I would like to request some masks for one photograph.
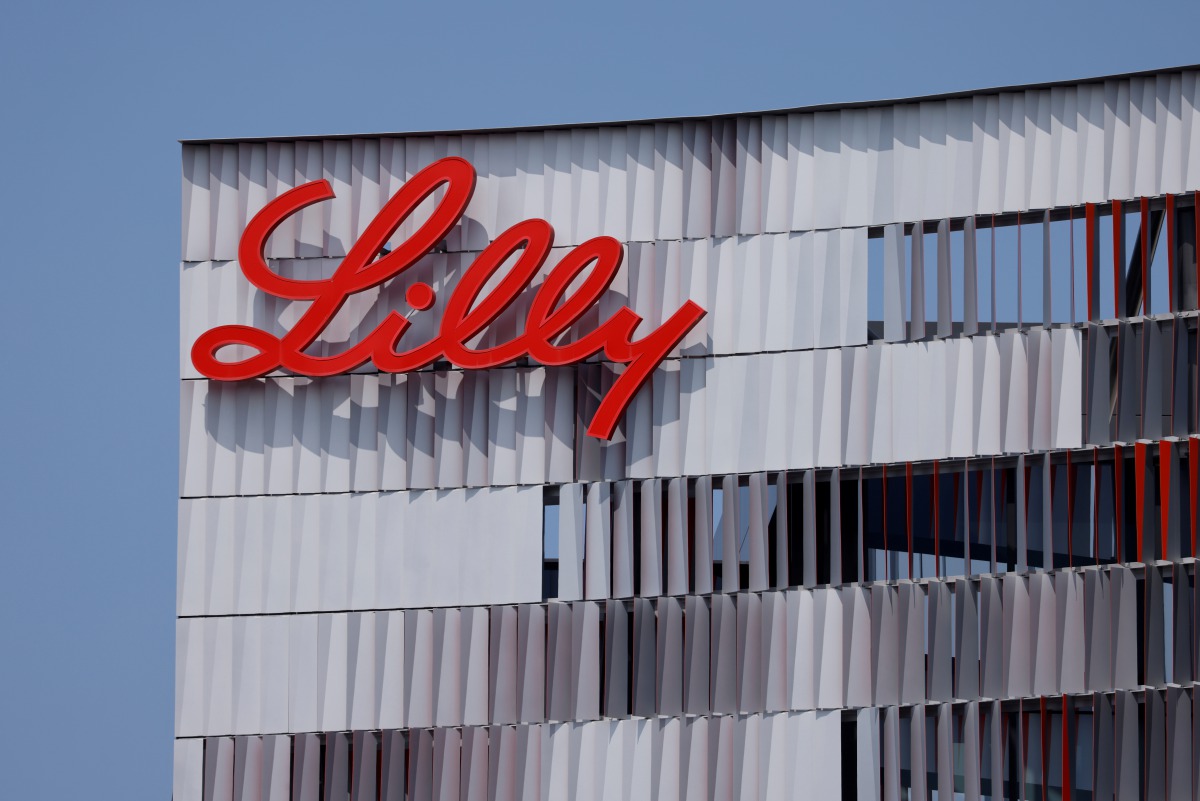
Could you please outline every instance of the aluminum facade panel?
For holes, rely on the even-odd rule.
[[[176,735],[186,737],[312,731],[471,726],[679,715],[682,702],[689,713],[742,714],[780,711],[831,710],[978,700],[979,695],[968,675],[983,675],[983,696],[1004,700],[1083,693],[1140,689],[1138,660],[1161,665],[1168,648],[1161,637],[1138,658],[1137,634],[1122,622],[1137,611],[1127,567],[1092,572],[993,576],[944,583],[875,585],[868,596],[825,588],[618,601],[577,601],[513,607],[474,607],[266,616],[182,618],[179,622]],[[988,597],[984,616],[962,623],[988,645],[981,651],[959,645],[956,684],[951,679],[950,647],[957,633],[950,599],[977,592]],[[1078,621],[1084,575],[1104,586],[1090,620]],[[523,635],[521,620],[531,614],[548,626],[546,638]],[[603,699],[601,672],[633,665],[618,696],[611,693],[617,673],[607,674]],[[1077,623],[1059,635],[1060,614]],[[521,703],[527,694],[546,699],[546,705]]]
[[[571,397],[572,369],[521,368],[463,373],[452,371],[327,379],[271,378],[237,386],[185,380],[182,417],[190,422],[181,445],[182,495],[186,498],[266,492],[272,494],[365,491],[554,483],[605,478],[648,478],[844,466],[883,461],[911,461],[1077,447],[1083,442],[1080,408],[1081,340],[1077,330],[1058,329],[1048,332],[867,346],[865,359],[881,365],[875,377],[857,369],[861,348],[786,352],[668,362],[628,413],[622,429],[653,445],[632,449],[621,440],[605,443],[581,436],[583,412],[563,407]],[[971,386],[972,402],[959,404],[961,424],[919,391],[940,384],[947,361],[955,365],[957,386]],[[464,431],[440,424],[448,417],[464,420],[477,417],[468,448]],[[247,401],[257,395],[264,421],[251,426],[246,417]],[[899,414],[898,424],[870,427],[870,420]],[[591,450],[608,466],[591,468]],[[273,430],[270,443],[258,440],[258,431]],[[663,407],[678,409],[678,415],[662,415]],[[488,398],[488,404],[470,402],[471,396]],[[336,432],[361,432],[355,439]],[[351,394],[361,386],[361,402]]]
[[[1195,561],[1200,475],[1200,391],[1196,390],[1195,230],[1200,227],[1200,73],[1192,70],[862,107],[560,129],[184,145],[182,173],[180,500],[177,613],[175,795],[176,799],[631,798],[1044,797],[1086,788],[1100,795],[1190,798],[1199,784]],[[544,217],[556,231],[553,251],[528,290],[469,346],[494,347],[520,334],[534,293],[571,247],[598,235],[621,242],[625,259],[609,290],[566,336],[574,340],[628,305],[648,334],[690,299],[707,312],[634,397],[610,442],[584,431],[623,368],[597,357],[563,368],[524,361],[482,372],[435,365],[397,376],[372,368],[321,379],[282,374],[235,383],[203,379],[188,355],[198,336],[217,325],[242,324],[284,335],[305,309],[252,287],[236,260],[239,236],[256,211],[291,187],[323,178],[338,197],[285,218],[265,248],[271,269],[291,278],[328,278],[388,199],[417,171],[447,154],[466,157],[480,177],[463,222],[402,278],[353,295],[308,351],[326,357],[364,339],[420,278],[436,291],[432,308],[410,315],[412,344],[434,337],[452,291],[482,250],[517,221]],[[395,247],[430,216],[428,201],[391,238]]]
[[[307,611],[423,607],[465,604],[533,602],[541,599],[541,488],[513,488],[470,490],[322,495],[292,495],[187,499],[180,503],[179,616],[237,615]]]

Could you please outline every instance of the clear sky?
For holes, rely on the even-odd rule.
[[[432,3],[286,2],[97,3],[9,1],[0,22],[0,276],[0,432],[0,797],[8,799],[167,799],[170,793],[174,666],[175,545],[178,447],[178,283],[181,138],[350,133],[505,126],[718,113],[903,96],[1083,77],[1200,62],[1200,2],[1013,3],[711,2]]]

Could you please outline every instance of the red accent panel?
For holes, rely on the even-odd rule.
[[[1146,443],[1138,441],[1135,445],[1135,485],[1136,519],[1137,561],[1144,562],[1144,522],[1145,500],[1146,454]]]
[[[1158,559],[1166,559],[1169,531],[1169,516],[1171,476],[1171,464],[1173,453],[1173,443],[1162,439],[1159,443],[1159,464],[1160,514],[1161,526],[1160,530],[1161,550],[1158,555]]]
[[[397,277],[433,249],[460,220],[474,192],[476,171],[464,158],[448,157],[435,162],[414,175],[381,209],[329,279],[307,280],[287,279],[271,271],[264,257],[265,243],[281,222],[305,207],[335,197],[329,183],[323,180],[302,185],[269,202],[248,224],[239,242],[238,261],[247,279],[265,293],[289,300],[312,302],[293,327],[281,337],[244,325],[221,325],[200,335],[190,352],[196,369],[211,379],[233,381],[258,377],[282,368],[299,375],[322,377],[348,372],[371,360],[383,372],[400,373],[420,369],[443,357],[465,369],[488,369],[527,356],[549,366],[572,364],[599,353],[626,366],[600,404],[586,432],[592,436],[610,440],[622,414],[654,369],[707,312],[689,300],[658,328],[639,340],[633,334],[643,320],[627,306],[619,309],[590,332],[567,344],[552,343],[596,305],[615,277],[623,258],[623,246],[612,237],[597,237],[571,249],[553,269],[534,297],[522,336],[490,349],[472,349],[465,344],[489,325],[527,289],[549,254],[555,232],[544,220],[525,220],[505,231],[481,252],[451,293],[437,337],[403,353],[395,350],[411,323],[396,310],[362,340],[335,356],[317,357],[305,353],[349,297]],[[384,255],[380,255],[389,239],[420,204],[444,186],[444,194],[425,223],[408,239]],[[417,283],[405,295],[411,306],[420,309],[433,305],[433,291]],[[256,354],[237,362],[222,362],[216,353],[229,345],[248,345]],[[513,256],[516,260],[499,282],[490,281]]]

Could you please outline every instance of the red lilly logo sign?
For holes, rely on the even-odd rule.
[[[586,433],[610,440],[620,418],[639,389],[668,354],[707,312],[689,300],[658,328],[638,340],[632,336],[643,319],[626,305],[594,329],[565,344],[559,340],[600,298],[614,280],[623,258],[623,246],[612,237],[599,236],[572,248],[550,272],[532,300],[523,332],[509,342],[485,349],[467,346],[526,290],[550,253],[555,232],[546,220],[524,220],[505,231],[481,252],[451,292],[435,338],[406,350],[398,349],[411,321],[394,309],[361,341],[336,355],[320,357],[305,353],[350,296],[398,277],[434,248],[462,218],[477,183],[473,166],[459,157],[438,160],[413,176],[381,209],[329,279],[301,280],[282,277],[267,266],[264,255],[265,243],[282,221],[305,207],[335,197],[329,183],[323,179],[295,187],[267,204],[248,224],[239,243],[238,260],[245,277],[263,292],[288,300],[312,302],[291,329],[280,337],[251,326],[223,324],[199,336],[191,350],[192,362],[201,374],[216,380],[233,381],[260,377],[281,368],[298,375],[320,377],[345,373],[371,361],[381,372],[401,373],[423,368],[442,358],[463,369],[484,369],[500,366],[526,356],[546,366],[575,364],[597,354],[626,366],[600,403]],[[385,244],[414,210],[444,184],[446,192],[426,222],[408,239],[384,254]],[[414,310],[428,310],[436,296],[430,285],[416,280],[406,289],[405,300]],[[218,359],[220,349],[233,345],[248,346],[255,355],[233,362]],[[516,260],[490,291],[480,298],[490,278],[514,255]],[[577,289],[568,295],[568,287],[586,272]]]

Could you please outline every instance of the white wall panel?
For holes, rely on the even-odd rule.
[[[430,373],[370,376],[363,385],[375,384],[362,394],[362,405],[352,402],[350,377],[321,380],[291,378],[235,384],[186,380],[180,396],[188,423],[182,430],[181,495],[246,494],[246,489],[265,485],[268,493],[343,492],[387,487],[396,489],[495,484],[559,482],[571,479],[569,453],[574,434],[572,371],[516,368],[465,374],[452,395],[449,379]],[[261,447],[233,422],[246,398],[261,393],[272,435]],[[471,446],[464,448],[458,432],[452,437],[442,421],[448,416],[463,417],[469,399]],[[364,431],[364,425],[374,421],[375,432]],[[268,453],[268,459],[259,459],[256,447]],[[348,431],[360,432],[358,439],[349,439]]]
[[[177,736],[203,733],[206,728],[201,706],[206,696],[202,683],[205,667],[203,663],[206,648],[201,639],[205,627],[203,622],[186,619],[176,621],[175,688],[175,730]]]
[[[540,601],[542,546],[542,489],[513,488],[309,496],[196,498],[181,501],[181,533],[190,548],[208,556],[180,562],[179,585],[189,589],[179,599],[179,615],[253,614]],[[260,592],[190,592],[193,587],[212,587],[221,575],[236,571],[257,572],[258,580],[243,583],[259,585],[272,581],[276,563],[294,565],[290,592],[267,596]],[[220,541],[239,542],[256,537],[269,540],[276,551],[264,562],[248,563],[216,547]],[[369,547],[345,547],[354,540],[371,543]]]

